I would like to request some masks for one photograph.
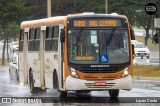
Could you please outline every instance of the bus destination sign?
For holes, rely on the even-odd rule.
[[[73,25],[71,26],[76,27],[112,27],[121,26],[121,20],[111,19],[107,20],[103,19],[97,19],[93,20],[95,19],[89,20],[84,20],[80,19],[82,20],[75,20],[73,21]]]

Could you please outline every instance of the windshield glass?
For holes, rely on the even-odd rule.
[[[129,42],[128,33],[126,29],[104,29],[100,30],[90,29],[76,29],[72,30],[68,30],[68,55],[69,61],[70,63],[81,64],[119,64],[129,62]]]
[[[134,44],[134,47],[137,48],[145,48],[145,45],[143,44]]]

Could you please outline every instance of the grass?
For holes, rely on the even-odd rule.
[[[160,77],[160,67],[158,66],[144,65],[134,65],[133,74],[134,76],[143,77]]]
[[[10,58],[9,63],[7,59],[5,59],[5,65],[8,65],[11,61],[11,60]],[[2,58],[0,58],[0,66],[2,66]]]

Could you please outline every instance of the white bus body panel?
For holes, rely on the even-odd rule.
[[[48,52],[44,53],[44,65],[45,79],[45,84],[46,88],[53,88],[53,71],[56,70],[58,71],[58,57],[56,59],[56,55],[57,56],[59,56],[57,52],[55,52],[51,51],[53,52]]]
[[[24,83],[24,79],[23,70],[23,52],[19,52],[18,64],[19,64],[18,68],[19,72],[19,81],[22,83]]]

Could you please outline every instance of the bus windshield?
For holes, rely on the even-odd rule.
[[[103,29],[88,29],[82,28],[84,29],[72,29],[68,30],[68,58],[70,63],[79,64],[120,64],[129,62],[130,58],[130,54],[128,30],[126,29],[117,28]]]

